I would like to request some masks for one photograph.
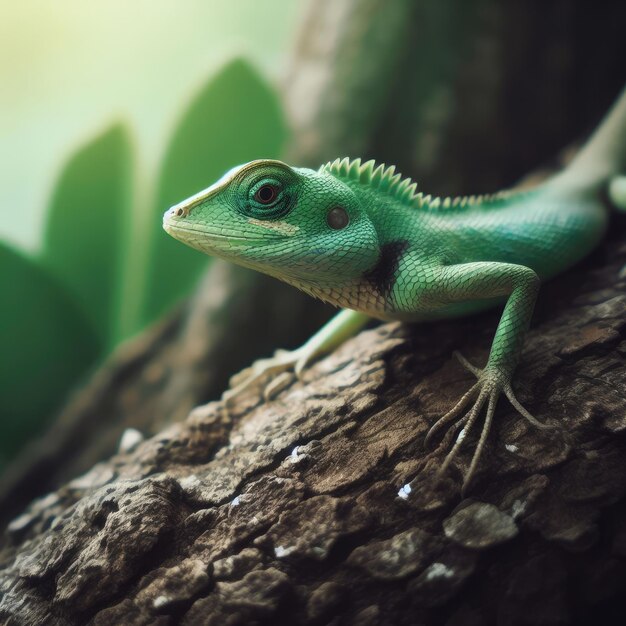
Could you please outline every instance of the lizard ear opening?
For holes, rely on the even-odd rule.
[[[327,222],[329,227],[334,230],[339,230],[347,227],[350,221],[349,216],[346,210],[343,207],[338,206],[331,208],[327,215]]]

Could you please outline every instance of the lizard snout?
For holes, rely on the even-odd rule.
[[[176,227],[176,224],[188,217],[189,213],[188,209],[185,206],[177,205],[172,207],[165,212],[163,216],[163,226],[166,231],[170,233],[170,228]]]
[[[165,214],[165,219],[178,218],[183,218],[188,216],[188,210],[185,208],[178,205],[169,209]]]

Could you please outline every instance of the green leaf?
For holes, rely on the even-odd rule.
[[[147,289],[143,317],[145,323],[156,319],[191,290],[208,261],[203,255],[170,238],[162,229],[162,215],[170,206],[207,187],[233,166],[258,158],[277,158],[286,139],[287,131],[279,101],[274,91],[248,62],[238,59],[229,63],[200,91],[182,118],[172,138],[162,165],[155,205],[152,214],[152,236]]]
[[[124,237],[129,228],[130,214],[132,163],[130,140],[123,125],[115,125],[75,153],[64,168],[53,193],[43,245],[42,262],[61,282],[74,299],[105,345],[111,343],[116,326],[123,257]]]
[[[0,292],[3,296],[0,317],[0,461],[10,458],[24,442],[37,433],[60,405],[73,384],[86,373],[100,351],[98,341],[80,311],[59,283],[40,267],[16,251],[0,243]]]

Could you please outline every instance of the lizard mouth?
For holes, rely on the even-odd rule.
[[[173,237],[182,241],[185,243],[189,240],[194,240],[200,243],[215,243],[217,247],[230,246],[241,246],[248,247],[265,245],[276,241],[283,238],[275,235],[251,236],[243,236],[240,234],[229,234],[223,231],[217,232],[210,229],[202,225],[193,226],[188,224],[183,226],[178,220],[165,217],[163,223],[163,227],[165,231]]]

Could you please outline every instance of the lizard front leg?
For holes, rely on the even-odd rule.
[[[511,386],[512,375],[519,361],[525,334],[529,325],[539,287],[539,278],[533,270],[524,266],[504,263],[478,262],[442,267],[438,286],[443,290],[440,297],[450,303],[507,296],[507,301],[495,334],[487,364],[483,370],[475,367],[459,354],[457,355],[462,364],[477,377],[477,381],[449,412],[437,421],[431,428],[426,438],[427,444],[436,432],[456,420],[457,427],[464,426],[440,469],[441,473],[445,471],[459,450],[464,440],[480,416],[482,408],[487,405],[485,420],[479,440],[463,484],[463,490],[469,485],[474,474],[490,430],[497,401],[503,392],[519,413],[535,426],[544,427],[516,399]],[[469,406],[469,411],[459,418]]]
[[[292,351],[279,351],[272,357],[260,360],[231,379],[231,388],[224,395],[225,400],[229,401],[267,375],[276,375],[292,369],[298,378],[304,369],[314,360],[320,356],[330,352],[359,331],[371,319],[366,315],[356,311],[346,309],[341,311],[330,320],[306,342],[300,347]],[[281,382],[279,378],[274,378],[265,388],[263,393],[267,400],[281,390]]]

